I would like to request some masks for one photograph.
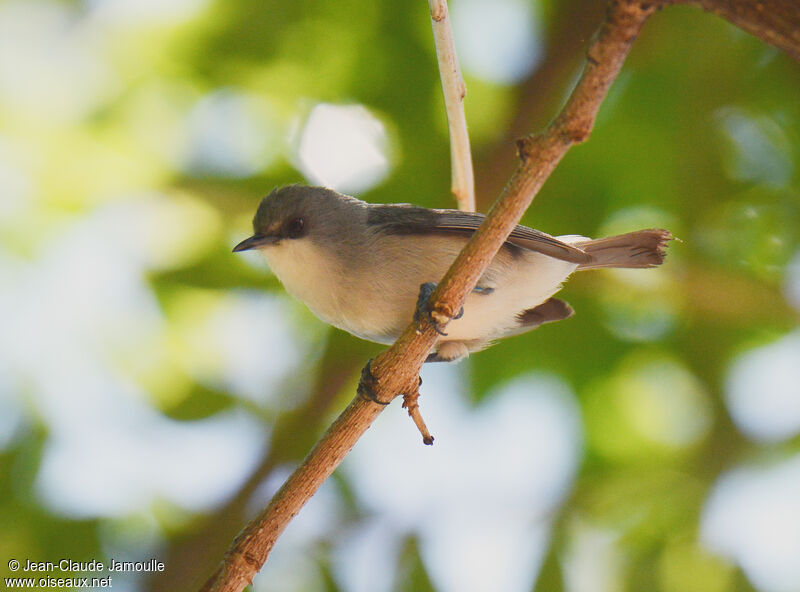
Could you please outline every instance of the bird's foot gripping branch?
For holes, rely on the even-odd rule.
[[[418,323],[424,318],[433,325],[434,330],[441,336],[447,336],[444,327],[452,320],[459,320],[464,314],[464,309],[462,306],[457,314],[451,314],[431,302],[431,297],[436,289],[437,284],[432,282],[427,282],[420,285],[418,300],[414,316],[414,321]]]
[[[384,406],[388,405],[391,401],[391,399],[385,401],[378,398],[377,391],[377,381],[371,370],[372,359],[369,359],[361,372],[361,376],[357,388],[357,393],[362,399]]]

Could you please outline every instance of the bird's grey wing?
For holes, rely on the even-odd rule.
[[[484,214],[452,210],[429,209],[406,204],[395,204],[391,205],[369,205],[367,224],[382,232],[397,234],[458,233],[470,236],[475,232],[485,218]],[[513,251],[515,247],[537,252],[564,261],[581,264],[590,262],[593,257],[582,250],[547,234],[518,224],[507,239],[505,245]]]

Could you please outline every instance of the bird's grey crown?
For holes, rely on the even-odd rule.
[[[364,202],[323,187],[294,184],[274,189],[271,193],[262,199],[253,220],[254,234],[282,236],[284,228],[297,218],[303,218],[307,231],[318,233],[338,227],[334,222],[338,218],[344,218],[356,208],[365,207]]]

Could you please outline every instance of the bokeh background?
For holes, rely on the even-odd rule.
[[[451,207],[447,131],[426,3],[383,1],[145,0],[10,0],[0,2],[0,566],[5,577],[7,560],[162,560],[167,572],[114,577],[114,591],[194,591],[210,573],[239,528],[269,497],[353,394],[360,369],[380,348],[331,329],[286,295],[256,253],[233,255],[229,249],[246,235],[258,200],[277,185],[293,182],[324,184],[372,201]],[[576,317],[503,342],[459,365],[424,368],[421,407],[437,443],[426,448],[398,403],[390,406],[284,534],[252,589],[262,592],[339,591],[798,592],[800,581],[800,67],[786,56],[700,9],[675,6],[651,18],[605,103],[590,141],[570,151],[523,220],[550,233],[600,235],[654,226],[669,228],[680,238],[659,270],[578,274],[561,293],[577,310]],[[452,0],[451,12],[468,90],[466,108],[473,144],[480,209],[486,210],[516,165],[513,139],[548,123],[577,79],[586,43],[603,17],[603,2],[592,0]]]

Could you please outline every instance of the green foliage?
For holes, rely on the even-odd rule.
[[[217,508],[187,509],[155,496],[127,514],[78,516],[60,510],[45,498],[36,480],[48,446],[58,441],[42,390],[47,367],[14,361],[20,333],[0,336],[10,360],[0,363],[0,396],[21,418],[0,428],[0,556],[34,560],[107,558],[120,544],[129,552],[156,548],[178,579],[141,579],[141,589],[188,590],[204,579],[248,514],[244,506],[264,480],[300,458],[353,393],[361,365],[380,348],[327,328],[287,296],[266,267],[228,252],[245,235],[259,199],[277,185],[305,180],[298,170],[297,132],[316,103],[362,104],[385,126],[391,173],[359,197],[376,202],[411,202],[430,207],[452,207],[448,137],[425,2],[215,0],[179,16],[96,24],[91,2],[57,4],[72,23],[92,31],[77,42],[62,31],[58,41],[92,57],[71,82],[53,90],[47,80],[18,94],[0,88],[0,174],[20,170],[19,196],[0,208],[0,269],[15,270],[7,290],[26,282],[22,269],[44,270],[72,231],[99,220],[93,253],[113,244],[134,252],[127,275],[148,297],[147,314],[107,330],[93,347],[76,337],[63,338],[77,350],[90,349],[162,419],[188,425],[235,410],[253,418],[273,437],[262,461]],[[498,344],[464,363],[464,396],[477,408],[512,379],[535,372],[555,374],[577,395],[584,431],[583,463],[555,515],[536,590],[567,590],[567,565],[585,536],[607,540],[609,590],[733,592],[753,585],[733,563],[706,550],[697,537],[703,509],[719,476],[765,450],[790,459],[797,450],[749,437],[731,418],[725,400],[727,375],[738,356],[797,330],[798,313],[785,298],[788,266],[800,247],[800,79],[796,62],[699,8],[676,6],[653,16],[605,103],[589,143],[572,149],[538,196],[523,222],[552,234],[600,235],[649,226],[667,226],[682,242],[672,242],[667,263],[657,271],[631,274],[602,271],[578,275],[561,292],[578,312],[574,318]],[[300,340],[298,362],[278,373],[261,399],[227,391],[225,352],[208,325],[254,293],[265,294],[283,306],[277,314]],[[559,103],[567,86],[497,85],[465,71],[477,182],[492,193],[478,196],[485,211],[506,179],[491,167],[499,156],[513,166],[513,137],[537,130],[521,128],[520,109]],[[191,163],[201,138],[186,131],[199,104],[214,94],[242,96],[263,141],[254,170],[235,174]],[[343,590],[329,554],[346,530],[370,518],[370,510],[340,474],[336,482],[342,516],[316,542],[318,575],[305,581]],[[416,533],[401,533],[393,590],[437,590]],[[25,320],[25,332],[45,360],[61,329],[42,320],[61,300],[53,294],[88,281],[78,273],[56,286],[45,276],[40,309]],[[574,2],[545,2],[543,59],[556,65],[551,80],[570,80],[582,47],[564,47],[548,29]],[[102,302],[115,279],[88,260],[85,272],[99,281],[91,291]],[[34,56],[17,64],[34,78],[58,66],[42,66]],[[118,346],[121,334],[152,326],[142,339]],[[128,206],[121,216],[128,224],[111,226],[103,216]],[[202,533],[208,558],[190,553]],[[4,325],[10,326],[17,308],[6,308]],[[77,402],[79,387],[61,385]],[[526,117],[546,120],[556,114],[536,112]],[[281,586],[257,583],[255,590],[279,590]],[[479,481],[482,467],[469,466]]]

